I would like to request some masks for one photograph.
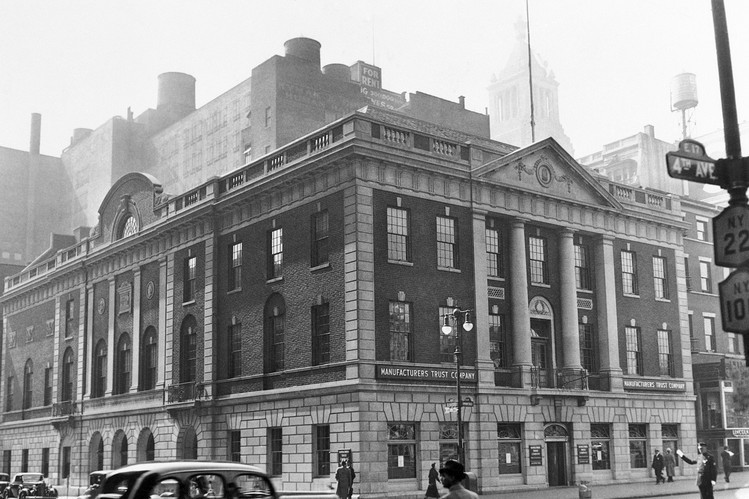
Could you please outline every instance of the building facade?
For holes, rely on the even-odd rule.
[[[430,465],[458,454],[456,390],[462,388],[466,464],[483,492],[587,482],[610,483],[649,479],[651,449],[689,447],[696,439],[682,213],[679,197],[612,182],[583,168],[553,138],[519,149],[483,137],[372,106],[342,117],[228,173],[171,196],[150,173],[127,173],[102,198],[94,231],[74,244],[6,279],[2,305],[4,324],[0,436],[3,472],[27,466],[47,472],[55,481],[83,485],[89,472],[143,460],[184,458],[233,459],[263,466],[286,491],[327,489],[339,455],[351,456],[361,497],[423,497]],[[473,329],[459,333],[460,321],[447,336],[439,331],[456,308],[470,311]],[[453,354],[457,343],[461,350],[459,385]],[[695,474],[695,469],[680,467],[677,474]]]

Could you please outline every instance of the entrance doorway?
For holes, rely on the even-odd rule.
[[[566,450],[567,444],[564,442],[547,442],[548,470],[548,480],[549,486],[564,486],[568,485],[567,481],[566,458]]]
[[[549,381],[550,364],[547,351],[550,337],[551,324],[549,320],[531,318],[531,358],[532,364],[538,371],[539,380],[537,386],[542,387],[554,386]]]
[[[570,484],[568,464],[569,448],[569,433],[567,428],[563,424],[553,423],[545,427],[544,432],[547,455],[547,477],[549,486],[565,486]]]

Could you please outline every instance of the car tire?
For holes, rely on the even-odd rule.
[[[51,489],[49,492],[49,497],[56,498],[58,497],[58,491],[55,489]]]
[[[19,492],[19,499],[26,499],[27,493],[26,491],[23,491]]]

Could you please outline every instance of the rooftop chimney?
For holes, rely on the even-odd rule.
[[[40,154],[40,146],[41,124],[41,114],[37,113],[31,113],[31,122],[30,139],[29,152],[36,155]]]

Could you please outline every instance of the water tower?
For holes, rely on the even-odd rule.
[[[691,111],[697,106],[698,102],[696,80],[696,75],[692,73],[682,73],[675,76],[671,82],[671,107],[672,111],[681,111],[682,139],[688,138],[688,122],[691,121]],[[688,110],[690,115],[688,121],[687,114]]]

